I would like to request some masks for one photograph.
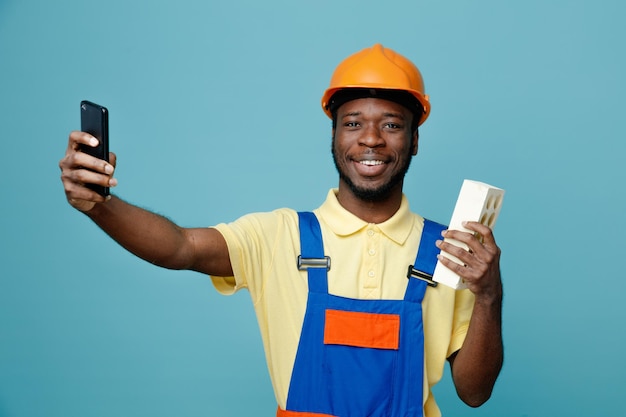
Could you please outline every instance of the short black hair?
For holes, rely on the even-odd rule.
[[[333,122],[332,126],[335,130],[337,123],[337,111],[339,107],[349,101],[362,98],[379,98],[397,103],[405,107],[413,114],[413,118],[411,126],[411,132],[415,132],[424,113],[423,107],[416,97],[404,90],[363,88],[345,88],[334,93],[330,99],[328,104],[328,108],[331,113]]]

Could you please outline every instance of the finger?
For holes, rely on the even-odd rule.
[[[450,251],[443,250],[438,256],[439,261],[446,267],[458,275],[466,281],[473,281],[485,276],[490,264],[460,248],[450,245],[445,247]],[[448,257],[452,254],[452,258]]]
[[[110,175],[109,172],[113,173],[113,167],[109,165],[105,172],[103,173],[78,165],[78,166],[75,165],[70,168],[62,166],[62,172],[61,177],[66,190],[74,188],[74,185],[83,187],[87,184],[92,184],[107,187],[115,187],[117,184],[117,180]],[[76,159],[81,159],[77,154]]]
[[[82,167],[86,168],[110,175],[114,172],[114,166],[104,161],[87,154],[81,151],[80,147],[84,145],[89,146],[97,146],[98,140],[92,136],[84,132],[74,131],[70,133],[68,145],[65,155],[60,162],[59,165],[62,171],[68,169],[74,169]]]
[[[441,254],[439,254],[438,257],[439,262],[463,279],[463,281],[468,280],[474,279],[474,269],[469,265],[465,263],[461,264],[456,261],[452,260]]]
[[[106,201],[107,197],[103,196],[96,192],[86,187],[82,186],[72,183],[66,190],[66,196],[69,203],[74,206],[74,205],[84,203],[100,203]]]
[[[78,182],[84,184],[91,184],[98,185],[106,187],[111,187],[116,186],[117,182],[107,174],[101,174],[87,169],[83,169],[74,171],[74,179]]]
[[[446,240],[450,240],[459,242],[466,245],[468,253],[476,253],[484,250],[484,248],[480,241],[474,233],[472,233],[456,230],[450,229],[443,232],[442,233]]]
[[[92,156],[86,153],[82,152],[76,152],[73,157],[73,161],[74,167],[80,167],[88,169],[105,175],[112,176],[115,170],[115,166],[106,161]]]
[[[473,254],[464,248],[455,243],[448,241],[437,240],[436,246],[442,251],[458,259],[462,263],[466,265],[472,262]]]
[[[77,131],[72,131],[69,136],[68,149],[77,150],[79,149],[80,145],[84,145],[92,147],[98,146],[98,139],[89,134],[85,132]]]
[[[86,187],[82,184],[75,181],[71,180],[66,177],[62,177],[62,180],[67,200],[72,206],[82,211],[86,211],[92,208],[95,203],[103,203],[107,199],[98,193]]]
[[[116,167],[117,159],[116,154],[112,152],[109,152],[109,162],[114,168]]]
[[[473,221],[463,222],[463,225],[466,229],[471,230],[478,234],[479,239],[484,243],[492,244],[495,245],[495,239],[493,235],[492,229],[485,225],[481,223]]]

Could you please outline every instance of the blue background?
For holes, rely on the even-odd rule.
[[[411,58],[421,69],[434,108],[421,132],[420,150],[408,175],[405,188],[413,209],[440,222],[448,222],[463,178],[484,181],[506,189],[504,205],[495,232],[503,252],[505,365],[491,400],[479,410],[468,409],[457,399],[448,377],[436,389],[445,416],[583,416],[620,415],[626,381],[623,251],[625,201],[623,182],[624,126],[626,7],[622,1],[386,1],[355,0],[302,2],[282,0],[250,1],[0,0],[0,136],[2,148],[0,251],[0,416],[272,416],[276,408],[253,311],[246,291],[229,298],[218,295],[205,275],[161,270],[126,253],[65,201],[58,165],[70,131],[79,127],[79,101],[86,98],[109,107],[112,150],[118,154],[118,195],[168,216],[183,226],[202,226],[233,220],[243,214],[286,206],[304,210],[317,207],[337,181],[329,150],[330,124],[318,104],[334,67],[346,56],[378,41]]]

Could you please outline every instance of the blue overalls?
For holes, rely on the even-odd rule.
[[[445,226],[426,220],[414,267],[409,265],[409,280],[404,300],[362,300],[335,296],[328,293],[327,271],[330,266],[330,258],[324,256],[320,225],[314,213],[299,213],[301,248],[299,264],[309,262],[308,275],[309,293],[302,331],[291,379],[285,410],[278,409],[277,417],[423,417],[424,343],[421,303],[428,285],[437,285],[428,279],[433,273],[439,251],[435,244]]]

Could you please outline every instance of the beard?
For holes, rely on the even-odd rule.
[[[402,162],[397,172],[393,174],[389,181],[377,187],[373,188],[360,186],[354,183],[351,178],[347,175],[338,162],[333,139],[333,142],[331,148],[334,164],[338,172],[340,178],[348,187],[354,195],[362,201],[371,202],[378,202],[386,200],[397,186],[402,185],[405,176],[409,169],[412,158],[411,150],[408,148],[406,157]]]

